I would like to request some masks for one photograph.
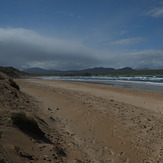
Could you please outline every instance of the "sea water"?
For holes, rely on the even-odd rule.
[[[104,84],[112,85],[112,86],[125,88],[138,89],[144,90],[155,91],[163,92],[163,75],[149,76],[145,75],[147,76],[42,76],[37,78],[39,78],[49,80],[60,80],[71,81],[86,82]]]

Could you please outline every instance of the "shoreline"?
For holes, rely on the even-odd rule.
[[[107,85],[76,82],[54,81],[35,79],[19,79],[17,81],[22,91],[32,96],[37,100],[40,101],[40,106],[42,106],[43,114],[44,119],[48,119],[49,116],[54,118],[58,127],[67,134],[66,139],[69,144],[67,162],[71,162],[75,160],[83,161],[85,157],[89,158],[90,162],[111,162],[115,163],[138,162],[142,163],[151,161],[154,162],[163,162],[163,155],[162,151],[163,145],[162,139],[163,139],[162,129],[163,121],[163,93],[144,91],[133,90],[122,88],[117,88]],[[48,120],[50,126],[55,124]],[[77,153],[74,153],[74,148],[76,148]]]
[[[44,77],[40,77],[42,78],[37,78],[39,79],[57,81],[78,82],[82,82],[96,84],[110,85],[111,86],[121,88],[127,88],[137,90],[153,91],[156,92],[163,92],[163,83],[158,82],[146,81],[147,82],[143,81],[138,81],[134,80],[136,81],[128,80],[103,80],[99,79],[101,80],[93,79],[51,79]]]

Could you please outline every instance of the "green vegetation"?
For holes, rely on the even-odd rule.
[[[43,73],[31,74],[34,76],[117,76],[121,75],[124,76],[122,75],[128,76],[143,75],[163,75],[163,70],[134,70],[130,71],[126,71],[120,72],[122,71],[105,72],[107,71],[103,72],[98,71],[100,72],[93,71],[95,72],[88,71],[88,72],[77,71],[71,72],[72,71],[68,72],[64,72],[48,73]]]
[[[126,75],[130,76],[134,75],[132,76],[141,75],[163,75],[163,70],[133,70],[135,71],[127,72],[116,72],[106,74],[108,75]]]
[[[36,135],[40,137],[44,137],[44,132],[42,131],[41,130],[38,125],[36,121],[31,117],[26,116],[25,113],[19,112],[21,113],[14,113],[11,117],[12,120],[14,125],[15,125],[22,131],[30,135],[31,136],[36,136]]]
[[[4,73],[13,78],[18,78],[22,76],[26,76],[28,74],[23,72],[22,72],[17,69],[13,67],[4,67],[0,66],[0,71]]]
[[[17,89],[18,91],[20,89],[18,85],[17,86],[16,82],[11,79],[8,80],[10,85],[11,86]]]
[[[69,74],[60,74],[63,76],[102,76],[100,75],[105,76],[120,76],[118,75],[122,76],[120,75],[124,76],[122,75],[126,76],[130,76],[145,75],[163,75],[163,70],[132,70],[134,71],[119,72],[118,71],[112,72],[97,72],[99,73],[95,72],[91,72],[87,73],[83,72],[83,73],[81,72]]]

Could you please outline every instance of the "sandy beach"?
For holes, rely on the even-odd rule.
[[[119,163],[159,163],[163,162],[163,94],[154,92],[130,90],[128,89],[116,88],[106,85],[82,83],[78,82],[52,81],[36,79],[25,79],[21,80],[17,80],[17,82],[20,86],[22,92],[34,97],[38,101],[41,108],[40,117],[46,121],[51,128],[57,127],[64,140],[65,149],[67,156],[63,162],[87,162],[104,163],[108,162]]]

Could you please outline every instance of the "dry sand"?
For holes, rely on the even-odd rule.
[[[66,154],[63,158],[61,162],[76,163],[84,162],[105,163],[163,163],[163,94],[145,91],[140,91],[116,88],[106,85],[82,83],[76,82],[52,81],[48,81],[36,79],[24,79],[17,81],[21,88],[21,91],[35,98],[38,102],[41,109],[37,114],[47,123],[51,130],[55,130],[57,128],[58,133],[62,139],[60,143],[63,147]],[[51,162],[55,162],[48,152],[44,154],[51,159]],[[48,129],[52,142],[54,138],[53,133]]]
[[[56,163],[67,162],[67,153],[68,145],[66,136],[65,131],[62,131],[61,128],[57,128],[56,122],[51,116],[51,118],[46,114],[44,114],[45,111],[41,105],[39,108],[39,103],[32,97],[20,91],[14,87],[10,84],[8,76],[0,72],[0,163],[42,163],[51,162]],[[28,116],[33,117],[35,121],[39,126],[40,129],[45,133],[45,137],[40,137],[40,135],[35,135],[31,132],[23,132],[27,130],[20,130],[17,126],[13,124],[12,115],[16,113],[20,113],[21,112],[25,113]],[[74,152],[76,157],[81,154],[76,149],[76,145],[72,148],[78,152]],[[84,161],[87,161],[87,156],[82,156],[84,159]]]

